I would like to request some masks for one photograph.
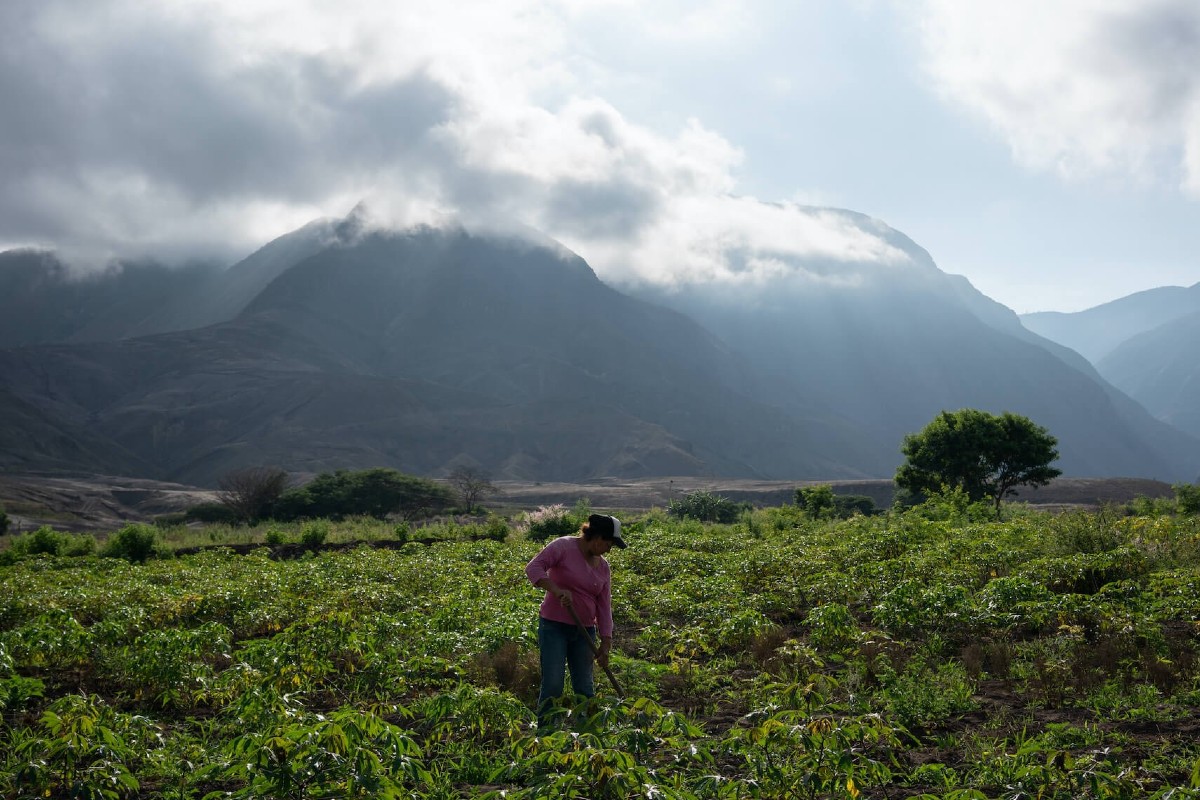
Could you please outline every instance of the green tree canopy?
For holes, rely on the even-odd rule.
[[[1062,473],[1049,465],[1059,457],[1056,438],[1026,417],[1008,411],[998,416],[976,409],[962,409],[954,412],[943,411],[919,432],[905,437],[901,449],[907,460],[896,472],[895,481],[899,487],[923,494],[937,492],[944,486],[961,488],[972,501],[991,499],[999,516],[1001,500],[1021,485],[1042,486]]]
[[[453,505],[453,494],[447,486],[429,479],[408,475],[389,468],[374,468],[360,471],[339,470],[333,473],[323,473],[304,486],[284,492],[275,506],[274,515],[277,519],[318,518],[340,519],[348,516],[367,515],[382,519],[393,512],[408,518],[442,511]]]

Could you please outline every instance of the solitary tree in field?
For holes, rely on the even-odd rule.
[[[972,501],[992,500],[999,518],[1001,501],[1021,485],[1042,486],[1062,473],[1049,465],[1059,457],[1056,438],[1024,416],[1006,412],[998,416],[974,409],[963,409],[955,412],[943,411],[919,432],[905,437],[901,449],[907,460],[896,472],[895,481],[898,486],[919,493],[933,493],[945,486],[961,488]]]
[[[250,522],[258,520],[269,514],[273,506],[287,488],[289,478],[285,471],[277,467],[250,467],[232,471],[220,477],[217,495],[219,502],[235,513],[239,520]]]
[[[459,495],[468,512],[474,509],[477,503],[483,496],[496,494],[499,490],[492,483],[488,475],[476,467],[463,465],[457,467],[449,473],[446,479]]]

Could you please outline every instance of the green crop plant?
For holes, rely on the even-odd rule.
[[[410,525],[411,541],[398,546],[394,521],[357,517],[325,522],[329,542],[358,542],[354,549],[265,547],[268,527],[158,532],[193,549],[168,559],[131,560],[45,553],[0,564],[0,797],[33,795],[166,798],[367,796],[373,792],[433,800],[468,797],[631,796],[709,800],[791,797],[1194,797],[1194,719],[1200,715],[1200,518],[1075,512],[1062,517],[1014,508],[1005,522],[930,514],[930,508],[816,521],[789,507],[751,511],[754,525],[706,523],[658,512],[623,516],[637,543],[612,555],[615,627],[612,665],[628,695],[619,701],[602,678],[592,702],[567,702],[561,730],[535,728],[537,592],[522,570],[541,545],[520,535],[492,541],[481,524]],[[306,521],[280,526],[296,542]],[[52,731],[47,711],[65,721]]]
[[[272,726],[237,737],[228,746],[226,766],[213,774],[234,782],[244,782],[244,786],[231,794],[236,798],[270,797],[279,798],[332,797],[396,798],[411,797],[411,790],[428,785],[434,779],[423,762],[421,749],[409,733],[371,713],[350,709],[339,709],[327,715],[307,714],[285,717]],[[214,792],[210,797],[226,796]]]
[[[68,695],[56,701],[43,712],[32,735],[16,743],[12,753],[19,763],[12,775],[24,793],[47,797],[58,796],[99,800],[137,796],[139,783],[130,768],[141,760],[153,734],[146,718],[121,716],[96,696]]]

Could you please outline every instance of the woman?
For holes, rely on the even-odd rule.
[[[611,581],[609,564],[604,556],[612,547],[625,548],[626,544],[621,536],[619,520],[609,515],[591,514],[578,535],[560,537],[547,544],[527,565],[526,574],[531,583],[546,592],[540,608],[538,635],[542,676],[538,707],[539,724],[545,723],[552,704],[563,692],[566,669],[569,665],[573,692],[588,697],[594,696],[593,675],[593,653],[589,641],[579,629],[572,611],[587,628],[587,637],[593,637],[598,630],[601,643],[596,657],[606,669],[612,642]]]

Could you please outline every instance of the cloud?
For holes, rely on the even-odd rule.
[[[925,0],[917,17],[929,76],[945,98],[987,121],[1006,139],[1016,160],[1029,168],[1054,172],[1071,179],[1112,175],[1147,183],[1167,181],[1200,198],[1200,6],[1192,0],[1009,0],[965,4],[954,0]]]
[[[234,259],[316,217],[344,214],[360,200],[396,225],[459,218],[532,226],[576,249],[607,279],[668,285],[699,280],[760,281],[785,272],[834,282],[838,264],[905,261],[906,253],[860,217],[790,204],[774,205],[735,195],[742,151],[696,118],[667,133],[637,123],[595,89],[614,82],[588,54],[587,31],[607,14],[635,20],[643,42],[681,48],[745,36],[748,17],[738,3],[678,3],[653,12],[624,0],[507,0],[322,2],[215,0],[182,4],[169,0],[45,0],[0,5],[0,106],[7,113],[0,137],[0,244],[50,245],[80,263],[100,264],[116,256]]]

